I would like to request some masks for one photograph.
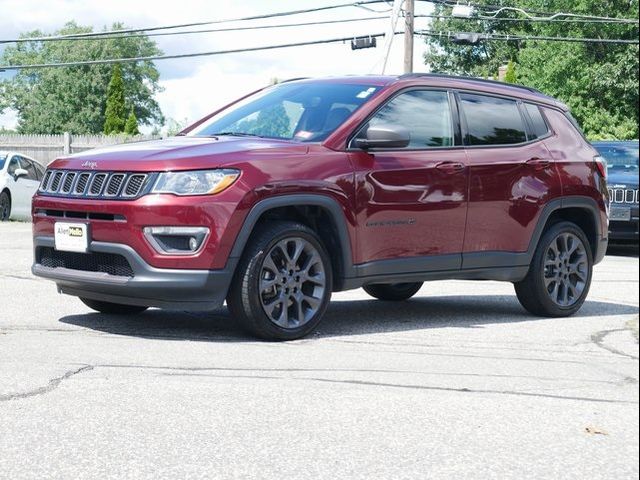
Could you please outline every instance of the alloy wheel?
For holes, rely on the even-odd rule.
[[[285,238],[273,246],[265,256],[262,265],[259,281],[259,291],[261,306],[271,322],[283,328],[297,328],[309,322],[322,306],[326,288],[326,279],[325,268],[320,254],[311,242],[299,237]]]
[[[544,270],[544,285],[549,296],[554,303],[562,307],[571,307],[580,299],[587,285],[589,274],[589,261],[585,245],[579,237],[571,233],[562,233],[555,238],[548,247],[545,257]]]

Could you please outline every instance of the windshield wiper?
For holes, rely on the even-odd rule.
[[[260,135],[247,133],[243,132],[232,132],[228,131],[230,132],[220,132],[206,135],[210,137],[225,136],[232,136],[249,137],[253,137],[264,138],[264,137]]]

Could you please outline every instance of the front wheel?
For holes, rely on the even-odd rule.
[[[570,222],[563,221],[552,226],[543,236],[536,250],[528,273],[524,280],[515,284],[516,294],[521,304],[526,310],[535,315],[550,317],[563,317],[573,315],[581,308],[589,291],[592,277],[593,263],[592,253],[586,235],[578,226]]]
[[[149,307],[118,304],[100,301],[84,298],[79,298],[83,303],[90,308],[98,312],[106,314],[113,314],[117,315],[134,314],[140,313],[148,309]]]
[[[11,199],[6,191],[1,193],[0,194],[0,221],[4,222],[9,220],[11,213]]]
[[[410,283],[380,284],[375,284],[365,285],[363,288],[366,293],[375,298],[386,301],[404,301],[414,296],[419,291],[423,284],[423,282],[412,282]]]
[[[332,272],[331,263],[321,240],[314,231],[302,224],[293,222],[277,222],[259,228],[254,234],[238,266],[228,295],[227,302],[231,314],[245,330],[258,337],[271,340],[291,340],[303,337],[312,331],[321,321],[330,300],[332,289]]]

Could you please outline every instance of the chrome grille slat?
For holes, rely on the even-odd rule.
[[[106,183],[106,187],[104,192],[104,196],[113,197],[117,196],[120,192],[121,187],[125,178],[125,174],[112,174],[109,179]]]
[[[107,177],[107,173],[98,173],[94,175],[94,176],[89,186],[88,193],[89,196],[98,196],[102,193],[105,182]]]
[[[54,193],[58,191],[64,172],[60,171],[57,171],[53,176],[50,187],[48,191],[52,193]]]
[[[52,172],[53,171],[50,170],[46,171],[45,175],[41,183],[40,190],[41,191],[46,191],[52,176]]]
[[[74,194],[79,195],[84,195],[89,182],[90,176],[91,178],[91,173],[87,173],[85,172],[79,174],[78,180],[75,186],[74,193]]]
[[[60,190],[61,193],[70,193],[76,176],[76,172],[67,172],[62,183],[62,186]]]
[[[144,173],[134,173],[76,170],[47,170],[39,188],[40,194],[62,197],[81,198],[91,198],[124,199],[131,200],[136,198],[145,192],[150,174]]]
[[[123,190],[122,196],[128,198],[137,196],[142,188],[147,177],[147,175],[139,174],[132,174],[128,179]]]

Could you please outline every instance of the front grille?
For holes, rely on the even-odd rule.
[[[45,267],[52,268],[63,268],[80,271],[107,273],[109,275],[125,277],[134,277],[134,272],[126,258],[120,255],[114,254],[97,252],[91,253],[79,253],[58,251],[50,247],[38,247],[36,253],[36,259],[37,263]]]
[[[610,201],[613,204],[638,204],[639,199],[638,194],[638,189],[612,188],[614,189],[609,189]]]
[[[97,198],[120,199],[135,199],[145,192],[145,189],[150,182],[152,175],[148,174],[111,172],[98,172],[55,170],[48,170],[45,175],[38,190],[41,195],[61,196],[71,198]]]

